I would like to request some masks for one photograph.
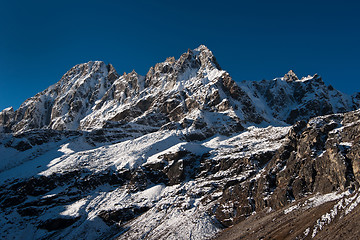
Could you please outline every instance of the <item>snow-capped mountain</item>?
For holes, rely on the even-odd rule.
[[[194,50],[189,50],[178,58],[168,58],[165,62],[157,64],[149,70],[146,76],[141,76],[134,71],[130,73],[119,76],[112,66],[99,61],[80,64],[74,67],[65,74],[59,82],[24,102],[18,110],[6,109],[0,113],[1,124],[4,130],[8,132],[20,133],[31,129],[84,130],[100,129],[106,127],[120,127],[124,124],[150,126],[158,129],[165,126],[175,128],[186,126],[190,129],[195,129],[200,126],[209,130],[206,136],[216,133],[215,128],[230,132],[242,130],[242,125],[246,126],[254,124],[276,125],[294,124],[297,120],[308,119],[315,116],[356,110],[359,105],[359,100],[346,95],[324,84],[320,77],[316,75],[300,79],[291,71],[282,78],[272,80],[254,81],[247,81],[236,84],[227,72],[221,69],[214,56],[209,49],[202,45]]]
[[[290,124],[294,124],[296,121],[309,119],[316,116],[325,115],[335,113],[341,113],[357,109],[359,106],[359,100],[354,96],[348,96],[334,89],[331,85],[326,86],[321,77],[317,75],[304,77],[299,80],[298,78],[291,69],[283,78],[278,78],[271,81],[264,80],[259,82],[257,81],[250,81],[239,83],[240,88],[247,92],[252,99],[256,99],[254,102],[261,100],[255,105],[259,107],[264,106],[261,110],[278,119]]]
[[[0,113],[0,218],[1,238],[9,239],[210,239],[220,232],[219,239],[229,238],[229,234],[252,238],[289,236],[290,239],[323,236],[320,230],[327,226],[335,229],[342,216],[357,212],[359,178],[358,154],[359,120],[359,95],[349,96],[327,86],[318,75],[298,78],[293,71],[273,80],[235,82],[227,72],[222,70],[211,51],[203,45],[181,55],[179,59],[169,58],[151,68],[144,77],[135,72],[119,75],[111,64],[98,61],[79,64],[67,72],[59,82],[24,102],[17,111],[9,107]],[[267,219],[267,215],[286,220],[296,212],[296,221],[300,223],[308,218],[307,211],[313,211],[312,220],[304,224],[283,225],[285,233],[277,230],[279,226]],[[248,227],[253,223],[261,227],[255,232]]]
[[[4,127],[14,132],[22,132],[33,129],[46,128],[61,130],[70,129],[77,129],[79,125],[80,120],[89,114],[96,101],[102,98],[114,79],[111,70],[111,65],[107,66],[102,62],[90,62],[85,64],[80,64],[74,67],[65,74],[59,82],[51,86],[42,92],[27,100],[21,105],[19,109],[12,113],[11,110],[2,113]],[[5,116],[13,116],[9,118]]]

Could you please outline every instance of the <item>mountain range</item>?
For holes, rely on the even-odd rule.
[[[0,112],[0,179],[1,237],[5,239],[267,239],[296,239],[325,238],[342,239],[346,236],[360,236],[359,232],[350,223],[357,222],[360,175],[359,149],[360,92],[351,96],[343,93],[326,84],[318,74],[299,79],[292,70],[282,77],[271,80],[235,82],[227,71],[222,69],[211,51],[202,45],[193,50],[189,50],[176,59],[172,57],[150,68],[144,77],[134,71],[120,75],[111,64],[95,61],[74,66],[58,82],[25,101],[18,109],[8,108]]]

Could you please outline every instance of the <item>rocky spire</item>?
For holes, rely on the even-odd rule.
[[[204,45],[200,45],[198,48],[194,49],[194,52],[198,52],[199,58],[202,66],[211,66],[221,70],[221,68],[211,50],[210,50]]]
[[[113,82],[117,79],[119,78],[119,74],[116,71],[112,64],[109,63],[106,67],[107,67],[108,73],[108,79],[112,82]]]
[[[288,82],[290,82],[294,81],[299,80],[295,73],[294,74],[293,70],[291,70],[286,74],[284,76],[284,80]]]

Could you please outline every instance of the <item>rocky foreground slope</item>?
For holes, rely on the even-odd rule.
[[[134,72],[120,76],[112,65],[101,62],[91,62],[75,66],[63,76],[59,82],[24,102],[17,111],[7,108],[0,113],[0,215],[1,237],[7,239],[205,239],[216,237],[220,239],[253,238],[318,238],[332,235],[341,238],[345,228],[340,227],[357,212],[360,167],[358,152],[359,144],[359,95],[349,96],[327,86],[317,74],[300,79],[291,71],[283,77],[272,80],[235,82],[226,71],[221,69],[211,51],[203,46],[180,55],[179,59],[171,58],[152,67],[144,77]]]

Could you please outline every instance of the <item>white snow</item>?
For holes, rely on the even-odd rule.
[[[298,209],[301,207],[299,205],[296,205],[292,206],[284,210],[284,214],[287,214],[293,211],[294,210]]]
[[[95,147],[88,144],[82,136],[65,140],[60,142],[51,142],[23,152],[19,152],[10,148],[3,149],[8,156],[22,156],[16,166],[9,166],[10,158],[5,165],[9,169],[0,173],[0,178],[4,183],[8,179],[38,175],[48,176],[54,173],[62,173],[70,171],[85,169],[94,173],[109,169],[117,169],[121,170],[125,168],[133,169],[142,165],[156,161],[161,161],[161,155],[183,151],[187,151],[199,157],[206,153],[210,153],[215,161],[219,161],[224,157],[238,158],[263,151],[274,150],[281,146],[284,137],[290,128],[272,127],[264,128],[250,127],[248,131],[228,137],[219,135],[201,142],[186,142],[183,137],[186,132],[178,130],[157,131],[134,139],[112,144]],[[213,177],[223,174],[224,179],[211,181],[201,178],[172,186],[166,186],[162,184],[153,185],[144,190],[133,193],[123,187],[116,188],[106,185],[97,188],[78,200],[60,207],[52,207],[43,215],[38,220],[45,220],[60,215],[66,217],[75,217],[82,216],[73,231],[63,230],[59,236],[70,238],[79,238],[96,239],[99,234],[104,234],[109,231],[109,227],[100,220],[98,216],[101,211],[115,210],[134,206],[147,207],[151,209],[126,224],[132,228],[118,237],[126,240],[130,235],[134,238],[141,238],[145,234],[148,238],[173,239],[186,238],[199,239],[211,237],[222,228],[217,221],[206,213],[208,209],[212,208],[213,201],[204,200],[210,192],[213,199],[220,197],[222,192],[214,192],[214,184],[224,184],[230,180],[241,180],[249,176],[249,172],[234,177],[227,171],[221,171]],[[44,197],[51,199],[64,189],[59,187],[47,193]],[[45,230],[35,230],[34,238],[47,236]],[[31,158],[31,155],[41,149],[35,157]],[[18,231],[23,234],[25,230]],[[14,221],[19,217],[14,216]]]
[[[340,145],[348,147],[352,147],[352,143],[350,142],[341,142]]]
[[[75,151],[70,148],[69,147],[70,143],[65,143],[67,144],[62,145],[60,149],[57,151],[62,152],[63,152],[63,153],[68,155],[74,153]]]
[[[306,237],[310,232],[310,228],[306,228],[304,232],[304,237]]]
[[[82,199],[70,205],[66,206],[66,210],[60,213],[60,215],[70,216],[74,217],[78,217],[80,214],[81,209],[83,208],[88,201],[86,198],[84,199]]]
[[[199,143],[187,142],[181,142],[169,148],[164,151],[157,153],[149,157],[146,162],[147,164],[149,163],[153,163],[161,161],[161,156],[165,154],[174,153],[181,151],[187,151],[195,155],[201,156],[203,154],[209,151],[210,149],[206,147]]]
[[[321,205],[327,202],[334,201],[342,198],[350,194],[348,191],[340,193],[334,192],[323,195],[318,195],[311,198],[306,202],[308,208],[313,208]]]
[[[62,172],[77,169],[86,168],[92,171],[98,172],[113,166],[117,169],[127,168],[130,169],[136,168],[146,162],[147,158],[166,149],[167,149],[181,141],[174,131],[170,132],[158,132],[146,135],[142,137],[132,140],[128,140],[117,144],[105,146],[84,151],[78,151],[73,154],[67,155],[60,158],[55,158],[48,166],[50,167],[45,171],[41,172],[40,174],[48,176],[55,172]]]
[[[351,191],[345,191],[341,193],[331,193],[321,196],[319,200],[315,200],[316,197],[310,199],[314,204],[309,203],[309,207],[316,207],[326,202],[339,200],[337,202],[330,211],[324,214],[318,219],[313,227],[312,234],[313,239],[317,234],[317,233],[323,229],[325,225],[330,224],[336,216],[338,216],[341,211],[345,209],[345,215],[352,211],[358,204],[360,200],[358,196],[359,193],[357,191],[354,195]]]

